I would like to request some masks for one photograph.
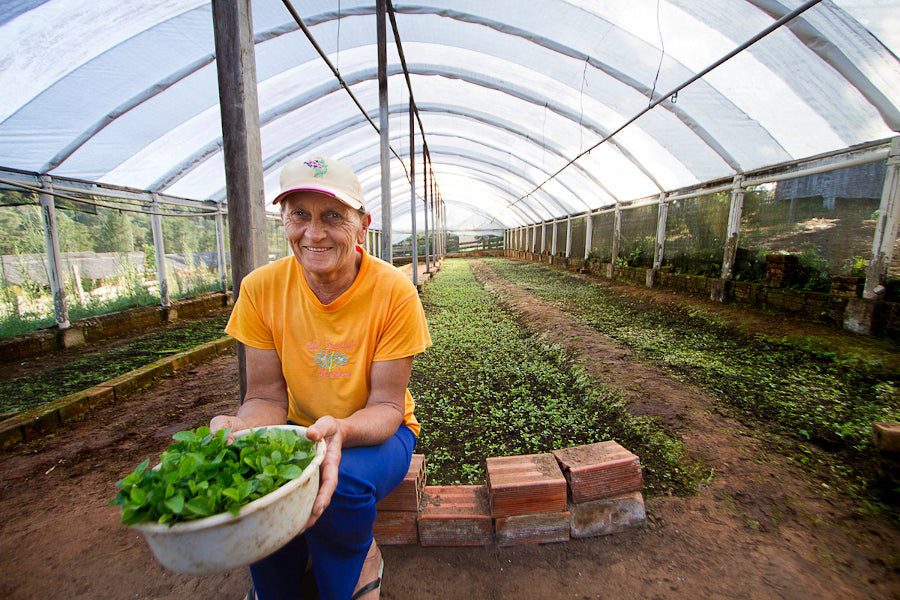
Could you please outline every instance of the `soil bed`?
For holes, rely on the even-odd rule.
[[[720,410],[707,392],[670,376],[625,347],[566,316],[549,303],[500,278],[481,262],[472,262],[481,281],[502,296],[532,330],[556,341],[591,366],[591,377],[626,391],[631,407],[661,420],[680,437],[692,459],[708,465],[714,476],[689,497],[663,496],[647,498],[648,522],[644,528],[611,536],[544,545],[507,548],[427,548],[403,546],[383,548],[386,564],[382,599],[558,598],[761,598],[884,599],[900,597],[900,531],[885,511],[867,511],[865,504],[841,493],[778,450],[786,440],[779,434],[752,428]],[[67,425],[51,436],[0,455],[0,595],[4,598],[138,598],[197,599],[242,598],[250,584],[246,568],[207,577],[184,576],[164,571],[152,557],[142,539],[118,523],[118,508],[106,504],[115,492],[114,483],[144,459],[165,449],[173,432],[206,423],[215,414],[232,411],[237,403],[237,374],[233,352],[174,375],[120,403],[100,409],[85,420]],[[718,306],[722,317],[750,330],[760,326],[777,333],[779,321],[740,307]],[[683,297],[650,290],[620,287],[615,290],[624,302],[685,302]],[[798,324],[784,320],[784,336],[796,333]],[[829,335],[834,331],[809,325],[810,330]]]

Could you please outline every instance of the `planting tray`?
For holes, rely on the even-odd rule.
[[[143,535],[153,553],[163,566],[173,571],[194,575],[214,573],[251,564],[275,551],[301,532],[310,515],[319,488],[319,468],[325,456],[325,441],[319,441],[316,446],[316,455],[300,476],[268,494],[242,507],[236,517],[227,512],[172,525],[155,523],[138,523],[131,526]],[[273,429],[291,429],[304,436],[306,427],[284,425],[267,427]],[[248,430],[234,434],[236,438],[249,434]]]

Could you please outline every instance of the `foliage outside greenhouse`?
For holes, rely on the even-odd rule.
[[[76,320],[123,309],[161,303],[150,214],[144,207],[123,205],[123,210],[96,205],[98,198],[84,197],[90,204],[61,199],[56,200],[56,219],[69,320]],[[44,228],[36,195],[30,192],[0,191],[0,268],[0,337],[15,335],[55,324],[53,300],[50,291]],[[212,291],[221,291],[215,223],[212,217],[199,215],[186,217],[162,217],[162,233],[168,273],[168,295],[175,299],[195,296]]]
[[[866,278],[873,254],[887,163],[880,161],[802,176],[776,172],[760,175],[761,182],[743,188],[738,208],[740,218],[730,278],[752,284],[768,280],[767,264],[772,255],[792,256],[791,274],[781,282],[787,288],[827,292],[835,278]],[[722,278],[734,200],[730,186],[722,184],[717,191],[666,194],[664,200],[644,199],[586,215],[574,215],[511,230],[507,242],[513,248],[541,254],[590,259],[623,267],[658,268],[669,272]],[[896,242],[893,258],[887,269],[887,300],[896,300],[900,286],[900,243]],[[809,166],[811,170],[826,168],[814,161]],[[766,177],[776,180],[765,184]]]

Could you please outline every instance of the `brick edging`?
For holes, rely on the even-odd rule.
[[[0,449],[6,449],[24,441],[28,441],[49,432],[89,411],[122,399],[167,374],[173,372],[217,354],[235,345],[235,339],[227,336],[199,345],[189,350],[166,357],[86,389],[63,397],[34,409],[24,411],[0,422]]]
[[[377,543],[385,545],[455,546],[503,546],[565,542],[571,539],[608,535],[643,525],[646,517],[642,492],[642,470],[638,457],[611,440],[542,454],[486,458],[487,485],[429,486],[425,484],[425,456],[414,454],[406,477],[394,491],[377,504],[377,516],[373,533]]]

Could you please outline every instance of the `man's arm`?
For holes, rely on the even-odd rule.
[[[214,431],[227,427],[231,428],[233,432],[270,425],[286,424],[288,412],[288,400],[286,383],[281,370],[281,362],[276,350],[263,350],[245,346],[246,353],[247,389],[243,403],[234,416],[218,415],[210,421],[210,429]]]
[[[391,437],[402,423],[405,413],[405,399],[413,358],[408,357],[395,360],[373,362],[371,369],[371,387],[366,406],[349,417],[342,419],[326,416],[319,419],[307,429],[307,436],[314,441],[322,439],[326,440],[327,452],[321,469],[320,488],[307,527],[311,526],[328,506],[332,494],[337,485],[338,471],[342,447],[379,445]]]

